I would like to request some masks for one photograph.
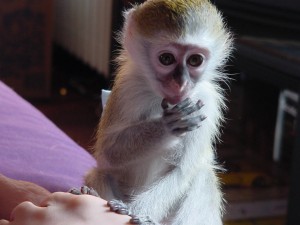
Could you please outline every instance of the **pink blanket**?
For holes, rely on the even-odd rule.
[[[96,164],[92,156],[79,146],[64,133],[40,112],[29,103],[19,96],[11,89],[0,81],[0,173],[11,178],[29,181],[40,185],[52,192],[57,191],[66,191],[72,187],[78,187],[82,185],[84,174],[92,167]]]

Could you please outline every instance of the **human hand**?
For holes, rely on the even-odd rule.
[[[46,197],[50,195],[50,192],[40,186],[29,182],[11,179],[0,174],[0,187],[1,185],[0,192],[0,219],[9,219],[10,214],[13,209],[22,202],[27,201],[33,202],[34,204],[39,205]]]
[[[110,211],[108,207],[106,206],[107,202],[100,198],[88,195],[73,195],[69,193],[56,192],[56,193],[51,194],[39,207],[30,202],[23,202],[14,209],[11,215],[11,221],[4,220],[0,220],[0,225],[63,225],[67,224],[78,225],[99,225],[103,224],[108,225],[110,224],[115,225],[122,225],[129,224],[130,216],[119,215]]]

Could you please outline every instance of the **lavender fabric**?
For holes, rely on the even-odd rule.
[[[29,103],[16,94],[15,92],[0,81],[0,173],[11,178],[29,181],[40,185],[52,192],[57,191],[66,191],[72,187],[80,187],[83,183],[83,178],[86,172],[91,168],[96,165],[95,161],[90,154],[80,147],[40,112]]]

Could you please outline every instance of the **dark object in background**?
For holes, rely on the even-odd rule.
[[[27,97],[39,97],[37,98],[49,97],[50,93],[50,78],[51,56],[52,12],[52,0],[2,0],[0,3],[0,79],[16,90],[20,95]]]

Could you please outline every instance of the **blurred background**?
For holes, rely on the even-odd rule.
[[[300,74],[300,0],[215,0],[213,1],[222,12],[228,25],[235,38],[235,51],[225,70],[230,74],[231,81],[229,86],[222,84],[227,91],[228,107],[226,114],[227,120],[222,129],[222,142],[217,146],[218,160],[229,172],[220,176],[224,185],[225,197],[228,202],[225,218],[228,225],[268,225],[295,224],[300,220],[298,210],[300,184],[300,128],[297,114],[299,110]],[[93,144],[93,137],[101,112],[101,89],[109,89],[113,84],[115,66],[112,62],[119,47],[114,38],[116,33],[123,25],[122,11],[133,3],[138,3],[144,1],[100,0],[0,0],[0,79],[33,104],[88,152]]]

